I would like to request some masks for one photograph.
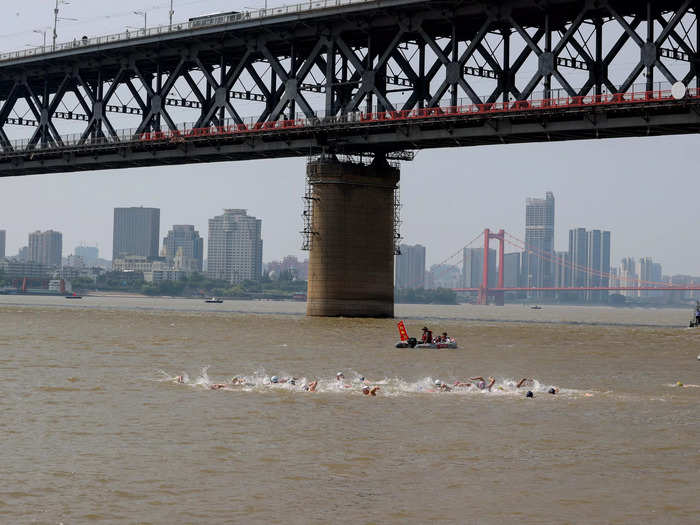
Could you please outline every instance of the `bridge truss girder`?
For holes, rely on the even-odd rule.
[[[331,13],[299,23],[249,28],[228,28],[147,46],[122,47],[109,52],[78,49],[73,56],[0,66],[0,147],[5,154],[63,148],[66,132],[80,135],[77,144],[87,149],[99,142],[119,143],[123,136],[116,129],[129,128],[134,136],[151,131],[175,130],[180,122],[190,122],[192,127],[222,126],[226,123],[242,123],[251,114],[256,122],[345,115],[358,111],[368,112],[529,99],[540,89],[542,98],[629,91],[640,79],[649,92],[658,80],[700,84],[700,30],[697,19],[699,0],[658,1],[592,0],[586,2],[506,0],[497,4],[447,0],[438,2],[396,1],[391,9],[361,7],[337,16]],[[35,128],[19,147],[11,142],[21,128]],[[325,140],[342,151],[344,140]]]

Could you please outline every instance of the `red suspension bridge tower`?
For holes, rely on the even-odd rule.
[[[492,233],[488,228],[484,230],[484,244],[483,275],[478,297],[478,305],[486,305],[488,302],[488,296],[494,296],[496,306],[504,306],[504,254],[505,232],[502,228],[498,233]],[[497,285],[498,291],[493,291],[489,290],[489,248],[491,239],[495,239],[499,241],[498,259],[498,280]]]

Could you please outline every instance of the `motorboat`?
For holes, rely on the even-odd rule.
[[[78,295],[74,293],[73,294],[64,296],[67,299],[80,299],[84,298],[80,295]]]
[[[220,304],[224,302],[222,299],[214,297],[213,297],[206,299],[205,302],[206,303]]]
[[[542,308],[542,307],[538,305],[534,305],[530,307],[531,309],[536,310],[541,310]]]

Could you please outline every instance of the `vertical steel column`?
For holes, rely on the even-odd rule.
[[[40,109],[41,113],[40,129],[41,137],[41,144],[42,148],[46,148],[48,146],[49,138],[49,127],[48,123],[50,116],[48,112],[49,104],[49,96],[48,79],[44,79],[44,87],[42,95],[42,105]]]
[[[462,72],[457,70],[459,56],[458,55],[458,49],[459,45],[457,39],[456,17],[453,14],[452,29],[452,45],[451,62],[450,66],[455,68],[455,77],[452,82],[451,89],[450,105],[453,107],[457,107],[458,91],[459,82],[457,77],[462,75]]]
[[[374,51],[372,41],[371,33],[368,33],[367,42],[367,50],[365,71],[368,73],[373,71],[374,55],[373,57]],[[366,93],[366,113],[372,113],[373,107],[373,95],[371,90]],[[376,81],[376,74],[373,80],[373,85]],[[366,80],[363,78],[363,82]]]
[[[648,53],[650,53],[652,48],[655,48],[654,39],[654,20],[652,10],[652,0],[647,0],[646,4],[647,22],[647,31],[646,44],[647,48],[646,52],[647,56],[647,63],[650,63]],[[654,90],[654,65],[647,65],[646,70],[646,91],[649,92]]]
[[[595,81],[595,94],[599,96],[602,95],[603,80],[605,75],[605,72],[603,60],[603,21],[601,17],[597,17],[595,20],[595,44],[596,48],[595,65],[594,75]]]
[[[514,85],[514,79],[511,72],[510,61],[510,41],[511,33],[510,28],[502,28],[503,46],[503,102],[507,104],[509,102],[510,94]]]
[[[226,80],[226,72],[225,59],[223,54],[220,59],[220,75],[219,86],[225,86]],[[225,117],[225,107],[223,104],[219,110],[219,125],[222,126],[224,125]],[[228,103],[230,95],[229,90],[226,90],[225,98]],[[167,95],[168,94],[163,94],[163,101]]]
[[[426,46],[425,42],[421,40],[418,44],[419,63],[418,66],[418,82],[415,87],[418,91],[418,108],[422,110],[425,106],[425,102],[427,91],[427,82],[425,72],[425,54]]]
[[[296,79],[297,69],[297,51],[294,42],[291,43],[290,64],[290,72],[289,79]],[[296,117],[296,106],[295,97],[289,98],[289,114],[288,118],[293,121]],[[297,89],[301,88],[297,85]]]
[[[325,108],[326,116],[330,116],[335,114],[335,75],[336,61],[335,40],[329,39],[327,48],[326,65],[325,77],[326,83],[326,87]]]
[[[696,0],[694,8],[695,21],[696,33],[696,40],[694,62],[693,61],[694,68],[694,72],[696,76],[696,88],[700,91],[700,18],[699,14],[700,6],[700,0]]]
[[[544,23],[545,27],[545,53],[549,55],[552,51],[552,35],[550,25],[550,19],[549,12],[545,12],[545,19]],[[551,98],[552,78],[552,73],[547,73],[544,77],[544,99],[548,100]],[[556,67],[556,64],[553,66]]]
[[[165,102],[165,98],[162,93],[162,74],[161,65],[159,61],[157,66],[155,95],[158,97],[159,103],[159,110],[154,116],[154,127],[155,131],[161,131],[161,110]]]

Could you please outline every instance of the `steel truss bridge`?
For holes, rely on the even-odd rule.
[[[700,0],[504,0],[489,2],[470,0],[314,0],[291,9],[272,10],[264,16],[214,17],[209,21],[85,40],[27,53],[0,55],[0,176],[307,155],[323,152],[381,154],[423,148],[689,133],[700,132],[700,29],[697,18]],[[689,89],[675,98],[666,87],[680,82]]]

